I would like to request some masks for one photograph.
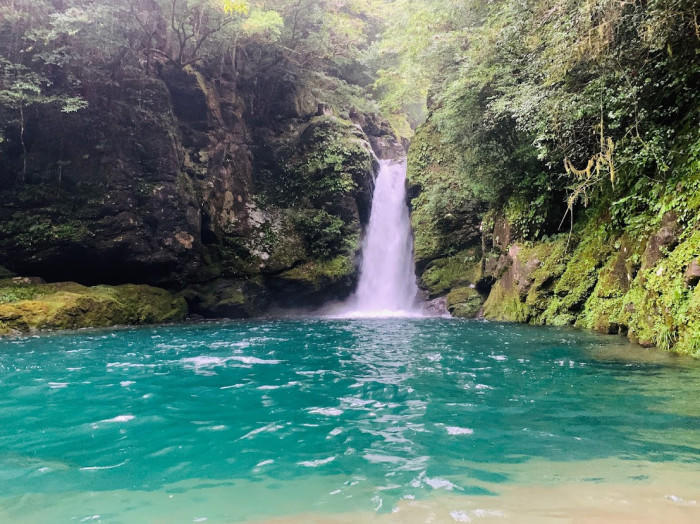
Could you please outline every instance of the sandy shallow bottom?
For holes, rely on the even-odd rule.
[[[480,488],[494,495],[469,495],[450,489],[449,482],[434,484],[438,487],[425,497],[413,499],[408,496],[389,506],[385,505],[388,493],[399,494],[401,487],[389,484],[382,487],[370,486],[358,476],[351,480],[333,476],[315,475],[291,481],[266,480],[261,482],[200,480],[183,482],[152,491],[120,490],[71,493],[40,493],[0,499],[0,522],[143,522],[162,523],[185,522],[246,522],[280,524],[305,523],[359,523],[363,522],[394,523],[512,522],[525,523],[700,523],[700,471],[697,464],[659,463],[618,460],[599,460],[582,462],[563,462],[531,461],[521,464],[489,465],[489,470],[506,474],[513,480],[507,483],[481,483]]]

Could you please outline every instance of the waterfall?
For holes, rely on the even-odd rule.
[[[343,316],[421,316],[421,308],[419,303],[413,256],[413,240],[408,207],[406,203],[406,161],[381,160],[375,187],[369,224],[363,244],[359,282],[356,292],[343,306]]]

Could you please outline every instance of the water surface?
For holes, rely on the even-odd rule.
[[[0,521],[211,522],[359,522],[363,521],[430,522],[510,521],[555,522],[657,521],[700,522],[700,367],[697,362],[635,348],[618,339],[573,331],[443,319],[376,319],[372,320],[301,320],[238,322],[46,335],[0,341]]]

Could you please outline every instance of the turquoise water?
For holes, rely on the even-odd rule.
[[[456,509],[455,500],[487,500],[497,507],[499,498],[514,487],[568,483],[653,488],[663,476],[662,500],[693,509],[698,503],[671,491],[689,488],[687,478],[700,478],[700,364],[634,348],[613,337],[601,337],[573,331],[444,319],[395,319],[387,320],[295,320],[222,323],[47,335],[0,341],[0,520],[35,522],[92,519],[112,522],[241,521],[300,515],[355,515],[355,522],[402,511],[403,505],[449,495],[450,501],[435,521],[472,521],[475,516]]]

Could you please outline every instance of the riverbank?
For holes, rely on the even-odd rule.
[[[185,321],[188,309],[185,300],[165,290],[145,285],[98,286],[88,287],[73,282],[47,283],[38,278],[15,277],[0,280],[0,335],[18,334],[43,330],[59,330],[127,325],[159,324]]]
[[[442,300],[453,315],[467,318],[481,316],[485,319],[555,326],[569,325],[609,334],[618,334],[642,345],[700,357],[700,211],[698,159],[688,159],[673,179],[649,182],[652,201],[642,189],[632,188],[626,197],[614,202],[612,194],[598,195],[599,200],[587,209],[577,209],[575,221],[557,226],[567,211],[554,206],[546,213],[516,194],[504,202],[484,202],[475,197],[468,199],[471,189],[464,189],[461,195],[442,190],[458,170],[454,153],[442,144],[438,128],[427,123],[412,143],[409,153],[409,178],[418,280],[430,299]]]

